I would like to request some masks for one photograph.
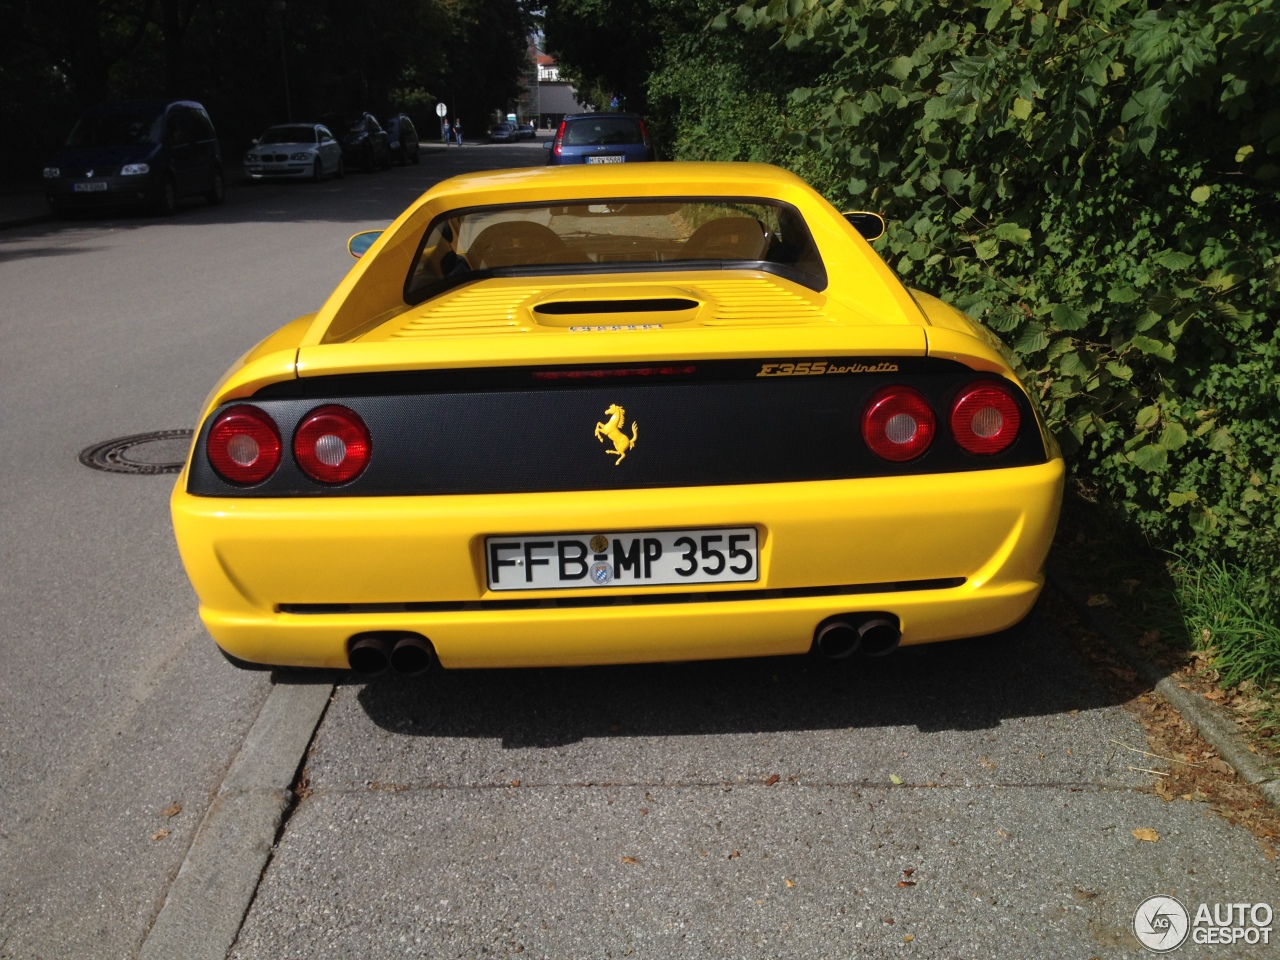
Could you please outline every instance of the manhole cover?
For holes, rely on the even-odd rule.
[[[193,434],[191,429],[177,429],[139,434],[102,442],[85,449],[79,455],[80,463],[91,468],[111,472],[134,474],[163,474],[180,472],[186,460]]]

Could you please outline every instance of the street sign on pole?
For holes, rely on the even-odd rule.
[[[442,118],[446,116],[448,111],[447,106],[444,102],[439,102],[436,106],[435,111],[437,115]]]

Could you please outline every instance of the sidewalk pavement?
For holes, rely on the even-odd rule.
[[[0,180],[0,229],[26,225],[49,219],[51,215],[45,200],[40,182],[27,180],[16,181]]]

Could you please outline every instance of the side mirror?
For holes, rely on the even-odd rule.
[[[355,234],[347,241],[347,248],[351,256],[358,259],[366,253],[382,234],[381,230],[367,231]]]
[[[873,241],[883,236],[886,228],[886,221],[880,214],[862,211],[851,211],[842,214],[849,223],[868,241]]]
[[[553,146],[553,141],[548,141],[543,144],[544,150],[551,150]]]

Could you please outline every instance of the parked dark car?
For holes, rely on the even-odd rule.
[[[392,159],[401,166],[409,162],[418,163],[420,159],[420,143],[419,136],[411,119],[407,115],[399,114],[387,119],[386,129],[389,139],[389,148]]]
[[[341,130],[340,136],[344,160],[347,166],[369,172],[379,169],[389,169],[391,165],[390,139],[386,131],[372,114],[365,112],[354,119],[334,125],[330,125],[332,129]]]
[[[76,124],[62,147],[55,151],[43,171],[44,190],[50,209],[56,214],[77,209],[117,206],[148,206],[165,215],[174,213],[183,197],[201,196],[214,205],[225,200],[225,185],[220,149],[214,128],[204,107],[192,101],[135,100],[103,103],[87,111]]]
[[[533,123],[529,122],[525,122],[517,125],[516,131],[519,138],[532,140],[536,138],[536,129]]]
[[[638,162],[655,160],[655,152],[643,119],[636,114],[620,113],[592,113],[565,116],[552,141],[547,144],[549,165]]]
[[[515,139],[515,125],[508,121],[500,121],[492,126],[488,133],[489,142],[509,142]]]

